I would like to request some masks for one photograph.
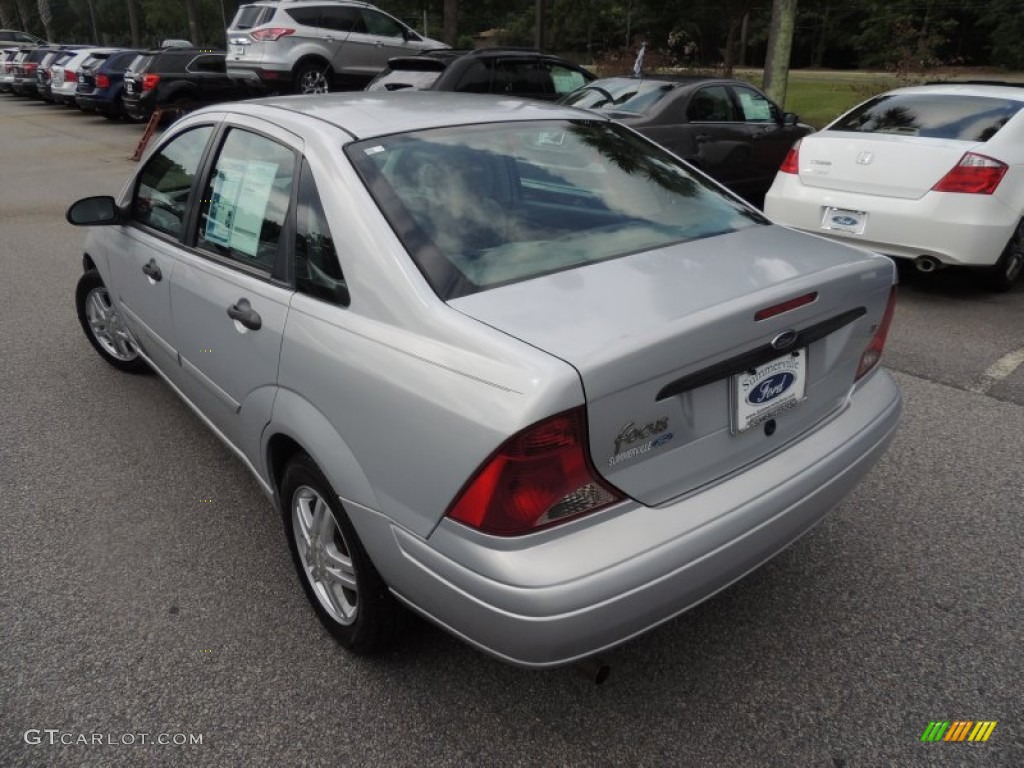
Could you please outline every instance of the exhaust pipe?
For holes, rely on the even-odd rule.
[[[575,665],[576,670],[584,677],[590,680],[596,685],[601,685],[608,677],[610,673],[610,666],[603,661],[600,657],[591,657],[578,661]]]
[[[926,273],[931,273],[943,266],[937,259],[929,256],[919,256],[914,262],[915,266],[919,272]]]

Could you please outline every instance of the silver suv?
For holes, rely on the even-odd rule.
[[[293,0],[255,3],[240,6],[227,32],[228,47],[227,72],[229,77],[259,89],[300,93],[324,93],[341,88],[360,89],[385,68],[390,57],[447,47],[443,43],[423,37],[401,22],[367,3],[323,0]]]

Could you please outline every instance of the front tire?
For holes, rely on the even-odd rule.
[[[356,654],[371,654],[387,648],[394,633],[399,607],[372,563],[331,485],[308,455],[300,453],[288,462],[283,475],[280,494],[284,523],[294,564],[307,596],[321,622],[342,646]]]
[[[1018,225],[1013,237],[1009,241],[999,259],[994,266],[985,271],[989,289],[996,292],[1004,292],[1010,290],[1016,283],[1024,270],[1024,219]]]
[[[295,73],[293,79],[293,91],[297,94],[325,94],[330,92],[330,73],[328,67],[322,64],[310,63],[301,66]]]
[[[76,306],[80,323],[89,341],[103,359],[118,370],[133,374],[149,372],[149,368],[139,355],[135,344],[98,272],[94,269],[84,273],[78,283],[76,290]]]

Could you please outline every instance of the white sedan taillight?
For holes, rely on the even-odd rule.
[[[993,194],[1008,169],[1008,165],[1000,161],[977,153],[966,152],[957,165],[952,169],[933,187],[933,191],[978,194]]]
[[[585,409],[580,407],[543,420],[507,440],[479,469],[450,506],[446,516],[487,533],[506,535],[522,534],[591,512],[622,500],[624,496],[599,478],[592,465],[587,447]]]
[[[779,172],[799,175],[799,149],[802,139],[794,143],[785,157],[779,169]]]

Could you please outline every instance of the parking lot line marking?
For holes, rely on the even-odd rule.
[[[1024,363],[1024,348],[1005,355],[988,368],[982,375],[982,379],[979,384],[971,388],[971,390],[982,394],[986,393],[996,384],[1009,376]]]

